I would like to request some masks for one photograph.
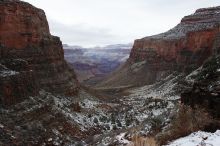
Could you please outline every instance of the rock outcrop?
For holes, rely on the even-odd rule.
[[[24,89],[32,84],[38,84],[40,88],[53,93],[67,95],[75,95],[78,89],[78,85],[76,77],[74,71],[69,67],[64,59],[64,54],[61,42],[59,38],[51,35],[49,29],[48,23],[44,11],[33,6],[25,2],[22,2],[18,0],[1,0],[0,3],[0,62],[8,62],[4,60],[13,60],[14,63],[17,60],[22,60],[26,62],[28,67],[24,68],[22,71],[16,70],[20,68],[16,65],[7,65],[3,64],[7,69],[19,73],[17,74],[11,74],[10,77],[6,76],[1,76],[1,80],[0,89],[3,93],[0,94],[2,98],[0,99],[4,99],[6,94],[5,87],[5,83],[10,82],[11,86],[19,86],[19,90],[15,90],[14,88],[11,88],[11,93],[15,92],[17,96],[19,96],[21,92],[21,96],[26,96],[22,94]],[[11,99],[18,98],[7,95],[7,100],[10,101]],[[20,83],[16,84],[15,79],[11,79],[12,77],[15,78],[21,82],[22,86],[20,86]],[[25,72],[32,75],[22,74]],[[34,83],[28,83],[32,81]]]
[[[203,65],[203,66],[198,69],[188,76],[186,77],[191,80],[191,83],[193,80],[193,84],[191,86],[187,85],[187,88],[182,88],[181,98],[181,102],[186,105],[191,106],[192,108],[205,110],[212,118],[212,122],[204,129],[211,132],[215,132],[216,130],[220,128],[220,120],[219,122],[220,116],[220,82],[219,84],[220,76],[220,57],[219,55],[209,58]]]
[[[25,99],[25,97],[38,95],[39,89],[39,85],[33,71],[31,70],[26,61],[20,59],[16,59],[14,60],[1,60],[0,65],[0,104],[7,106],[8,106],[14,103],[17,103]],[[8,68],[13,68],[13,70],[12,70]]]
[[[145,83],[150,84],[161,78],[168,71],[173,71],[175,70],[183,72],[189,72],[199,66],[209,57],[213,54],[219,53],[220,47],[218,43],[220,32],[220,7],[213,7],[211,8],[198,9],[194,14],[187,16],[182,19],[181,23],[172,29],[164,33],[135,40],[130,56],[127,62],[128,65],[125,66],[116,73],[115,74],[122,72],[126,72],[126,76],[124,73],[116,78],[114,77],[105,82],[100,86],[107,85],[114,85],[114,82],[122,81],[120,85],[126,85],[126,82],[133,81],[128,84],[134,85],[136,84],[134,78],[139,78],[140,75],[142,79],[138,79],[139,84],[143,79]],[[139,72],[132,72],[132,69],[127,69],[130,67],[140,62],[144,62],[143,68],[139,68]],[[144,74],[140,72],[145,72],[145,77]],[[126,80],[125,77],[130,79]]]

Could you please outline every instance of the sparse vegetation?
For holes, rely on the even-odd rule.
[[[93,121],[94,123],[98,124],[98,119],[95,117]]]
[[[160,116],[158,116],[150,119],[150,123],[152,127],[152,131],[153,131],[157,132],[161,130],[164,119]]]
[[[203,65],[202,71],[198,73],[200,74],[196,75],[196,78],[197,80],[208,79],[211,77],[215,76],[216,72],[218,71],[219,68],[220,70],[220,56],[215,56],[217,57],[212,57],[206,61],[205,62]]]
[[[199,130],[203,130],[205,127],[211,123],[212,119],[206,111],[198,107],[194,109],[191,108],[191,107],[184,105],[180,105],[179,110],[176,114],[174,118],[172,120],[169,126],[161,133],[157,135],[157,140],[158,140],[160,144],[165,144],[170,141],[187,135],[191,133]]]
[[[72,104],[72,111],[79,112],[81,112],[81,107],[79,103],[80,102],[76,102]]]
[[[132,142],[134,142],[129,146],[159,146],[156,141],[154,137],[143,137],[135,136],[132,138]]]

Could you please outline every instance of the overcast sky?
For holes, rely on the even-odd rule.
[[[71,45],[92,46],[123,43],[132,43],[136,39],[166,31],[178,24],[183,16],[193,13],[196,9],[204,7],[216,6],[220,5],[220,0],[24,0],[44,10],[45,11],[49,22],[51,33],[60,37],[63,42]]]

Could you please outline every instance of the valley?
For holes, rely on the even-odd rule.
[[[59,37],[51,35],[48,22],[44,11],[26,2],[18,0],[1,0],[0,5],[0,146],[21,146],[25,145],[50,146],[161,146],[183,145],[188,142],[193,146],[213,144],[213,146],[218,146],[219,142],[220,116],[220,57],[219,52],[220,46],[219,36],[220,30],[220,7],[214,7],[198,9],[192,14],[184,17],[177,26],[164,33],[135,40],[133,44],[118,44],[101,47],[87,48],[63,44]]]
[[[77,75],[77,77],[79,81],[88,85],[93,85],[100,81],[108,74],[116,69],[121,65],[128,59],[132,45],[133,44],[119,44],[115,45],[110,45],[102,47],[87,48],[83,48],[79,46],[72,46],[64,45],[64,56],[67,61],[72,67],[75,71]]]

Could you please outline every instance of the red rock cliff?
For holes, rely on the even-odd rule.
[[[126,64],[116,71],[111,74],[108,78],[96,87],[101,87],[105,86],[109,88],[110,87],[121,86],[139,86],[147,84],[151,84],[158,80],[165,77],[173,71],[189,72],[201,65],[207,58],[216,53],[220,53],[220,7],[209,8],[201,9],[197,10],[194,14],[187,16],[182,19],[181,23],[172,29],[164,33],[135,40],[133,47],[131,51],[130,56]]]
[[[8,62],[4,60],[14,60],[18,59],[23,60],[27,62],[29,67],[24,71],[32,71],[34,77],[39,84],[39,87],[48,91],[55,93],[69,95],[74,95],[77,93],[78,85],[74,71],[70,69],[64,59],[64,55],[63,51],[62,44],[59,38],[51,35],[50,33],[48,23],[44,11],[33,6],[25,2],[22,2],[18,0],[2,0],[0,3],[0,62]],[[17,66],[9,66],[3,63],[4,67],[6,67],[11,70],[17,71]],[[2,91],[0,95],[3,96],[7,94]],[[1,82],[0,87],[3,88],[3,82]],[[12,90],[13,93],[13,89],[9,89]]]
[[[0,34],[1,38],[0,36],[1,43],[10,48],[12,48],[21,49],[31,45],[39,46],[38,45],[42,40],[42,39],[46,37],[50,37],[50,34],[48,25],[46,17],[44,11],[40,9],[38,9],[26,3],[21,2],[17,1],[13,0],[15,1],[4,1],[0,3]]]
[[[181,23],[172,29],[164,33],[136,40],[133,47],[129,60],[132,62],[137,62],[141,61],[146,60],[149,66],[153,69],[161,70],[168,69],[175,67],[184,68],[189,65],[197,66],[202,64],[204,60],[208,58],[213,52],[213,45],[215,41],[216,36],[219,32],[220,16],[220,7],[209,8],[201,9],[197,10],[194,14],[187,16],[182,19]]]

